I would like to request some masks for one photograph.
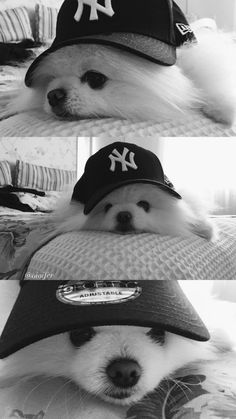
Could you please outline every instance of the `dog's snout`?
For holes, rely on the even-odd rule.
[[[63,103],[66,97],[66,92],[65,90],[61,88],[56,88],[58,89],[54,89],[50,91],[49,91],[47,95],[48,101],[51,107],[55,107]]]
[[[128,211],[122,211],[118,213],[116,217],[118,223],[121,224],[127,224],[131,222],[132,218],[132,214]]]
[[[141,368],[137,362],[133,360],[125,359],[118,359],[113,361],[108,365],[107,370],[107,374],[112,383],[118,387],[123,388],[127,388],[132,387],[137,384],[140,378],[141,374]]]

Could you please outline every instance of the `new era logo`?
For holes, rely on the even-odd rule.
[[[98,11],[111,17],[114,15],[114,11],[112,8],[111,0],[105,0],[105,6],[99,4],[98,0],[78,0],[78,7],[75,15],[74,18],[77,22],[79,22],[81,18],[83,13],[84,5],[88,5],[90,8],[90,16],[89,20],[97,20],[99,19],[98,15]]]
[[[193,31],[189,25],[184,24],[180,23],[176,23],[176,26],[179,31],[183,36],[187,34],[188,33],[193,33]]]
[[[119,163],[121,164],[121,170],[124,171],[128,171],[128,168],[131,168],[135,170],[138,169],[138,168],[134,160],[135,153],[129,151],[128,148],[124,147],[123,152],[121,155],[115,148],[112,152],[113,153],[109,155],[111,162],[110,170],[114,172],[116,169],[116,164]],[[126,157],[129,152],[128,159],[130,160],[126,160]]]

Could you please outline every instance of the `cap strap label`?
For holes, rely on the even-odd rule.
[[[133,168],[131,169],[137,170],[138,168],[134,160],[135,154],[134,152],[131,152],[127,149],[129,148],[124,147],[123,152],[121,155],[118,151],[118,150],[115,149],[111,152],[113,153],[109,155],[109,157],[111,161],[110,171],[113,171],[113,173],[116,169],[116,163],[120,163],[122,171],[128,171],[128,167]],[[129,161],[126,160],[126,157],[129,152]]]
[[[84,5],[86,5],[90,6],[90,15],[89,20],[97,20],[99,19],[98,15],[98,11],[111,17],[114,15],[114,11],[112,7],[111,0],[105,0],[105,6],[102,5],[98,3],[98,0],[78,0],[78,7],[75,15],[74,18],[78,23],[82,17]]]
[[[136,298],[140,295],[142,290],[136,282],[131,281],[125,282],[127,281],[107,281],[74,281],[64,285],[62,285],[57,289],[56,296],[58,300],[64,303],[75,305],[82,305],[111,304],[124,303],[128,301]]]

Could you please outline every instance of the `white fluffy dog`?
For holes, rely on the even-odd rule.
[[[208,360],[214,359],[215,355],[214,351],[209,343],[198,342],[159,330],[132,326],[105,326],[101,327],[79,329],[68,333],[61,334],[42,340],[23,349],[1,362],[4,368],[1,372],[1,376],[6,378],[42,375],[57,377],[65,377],[73,381],[81,388],[109,402],[122,405],[128,405],[140,400],[147,394],[155,389],[163,379],[184,365],[201,359]]]
[[[164,190],[149,184],[137,183],[117,188],[100,201],[88,215],[83,215],[84,204],[74,201],[70,204],[64,204],[57,212],[54,217],[55,223],[55,230],[59,233],[82,230],[107,231],[120,234],[139,233],[147,232],[165,235],[190,236],[194,234],[209,240],[215,240],[217,237],[216,229],[212,221],[207,217],[206,213],[196,200],[186,196],[186,199],[178,199]]]
[[[78,397],[78,414],[74,416],[71,412],[71,417],[78,419],[109,419],[126,417],[112,411],[110,403],[118,407],[127,407],[139,401],[155,389],[163,379],[174,376],[175,371],[192,363],[206,365],[212,361],[220,360],[223,355],[232,351],[235,344],[235,330],[234,326],[235,310],[235,304],[216,301],[207,296],[203,287],[204,292],[197,299],[193,288],[192,296],[198,311],[202,316],[211,333],[211,339],[207,342],[198,342],[161,330],[153,328],[130,326],[109,326],[79,329],[47,338],[33,344],[0,361],[0,384],[10,380],[16,384],[19,379],[36,376],[45,376],[49,380],[54,377],[65,377],[67,384],[71,381],[77,384],[81,391],[73,394],[68,404],[68,412]],[[91,398],[82,396],[84,390],[91,395]],[[36,385],[28,396],[33,392],[40,391]],[[98,396],[98,402],[94,401],[92,395]],[[100,403],[99,399],[106,401],[104,405]],[[82,402],[83,408],[79,408]]]
[[[197,342],[162,330],[131,326],[109,326],[79,329],[44,339],[17,352],[1,362],[0,380],[4,383],[8,380],[13,380],[16,384],[20,378],[28,378],[36,376],[57,377],[63,377],[77,384],[79,388],[107,402],[120,406],[129,406],[139,401],[156,388],[164,378],[170,377],[179,369],[193,363],[214,361],[221,358],[222,354],[233,349],[233,341],[222,329],[217,330],[218,326],[216,321],[209,342]],[[208,303],[208,316],[215,316],[215,306]],[[96,409],[90,416],[78,415],[79,419],[96,417]],[[104,417],[113,417],[105,414],[105,409],[103,406]],[[98,418],[101,412],[98,407]],[[89,407],[89,397],[86,401]],[[219,309],[225,309],[219,305]],[[93,406],[93,398],[90,405]]]
[[[108,46],[87,44],[66,46],[46,56],[34,71],[32,88],[24,87],[2,111],[0,115],[2,118],[31,110],[43,110],[56,118],[69,119],[112,117],[130,119],[162,121],[182,118],[188,116],[193,109],[200,109],[216,121],[231,125],[235,121],[236,99],[236,49],[232,36],[207,30],[197,33],[198,43],[187,44],[178,49],[176,65],[170,66],[160,65],[130,53]]]

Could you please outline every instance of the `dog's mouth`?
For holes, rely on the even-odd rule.
[[[51,111],[54,117],[60,120],[62,120],[73,121],[83,119],[80,116],[71,114],[70,112],[65,109],[59,108],[51,108]]]
[[[128,224],[116,224],[115,228],[115,232],[123,234],[127,234],[136,232],[136,230],[132,224],[130,223]]]
[[[130,399],[130,397],[137,392],[133,389],[127,390],[118,389],[116,390],[110,390],[104,391],[104,394],[105,398],[116,403],[124,403]]]
[[[89,120],[93,120],[94,118],[99,119],[105,118],[103,116],[95,115],[79,115],[71,114],[69,111],[65,110],[59,110],[51,109],[51,113],[57,120],[70,121]]]
[[[121,226],[123,227],[118,226],[114,226],[116,227],[110,231],[117,234],[124,234],[122,235],[129,234],[138,234],[147,233],[147,230],[141,229],[136,228],[136,227],[132,225],[127,227]]]
[[[106,375],[107,383],[103,390],[103,396],[108,399],[114,403],[123,404],[127,404],[130,402],[130,398],[136,394],[138,390],[138,384],[140,380],[142,373],[142,369],[139,363],[134,359],[126,357],[122,357],[113,359],[106,367]]]
[[[67,93],[65,89],[61,88],[57,88],[50,90],[47,94],[47,101],[51,112],[56,118],[61,119],[72,119],[70,118],[74,116],[68,111],[66,104],[67,98]]]

